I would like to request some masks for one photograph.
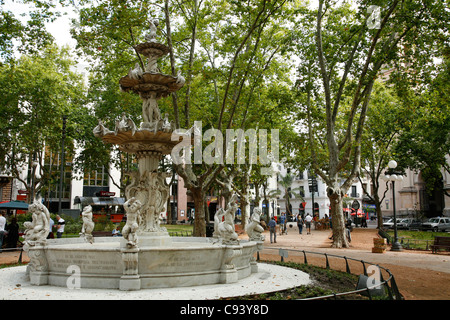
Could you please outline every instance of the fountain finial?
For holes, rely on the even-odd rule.
[[[155,41],[156,36],[157,28],[159,24],[158,20],[148,20],[148,21],[150,28],[149,27],[150,31],[145,36],[145,40],[148,42],[155,42],[156,40]]]

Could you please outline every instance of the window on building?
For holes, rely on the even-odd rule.
[[[301,197],[305,197],[305,193],[304,186],[300,186],[299,189],[299,190]]]
[[[108,173],[108,169],[103,166],[98,166],[95,170],[89,171],[85,173],[84,178],[83,185],[86,186],[108,186],[108,178],[109,180]]]
[[[357,191],[357,187],[356,186],[352,186],[351,191],[351,197],[354,198],[358,197]]]
[[[52,199],[59,199],[59,193],[61,176],[60,157],[61,157],[60,153],[55,153],[46,148],[45,156],[44,165],[44,171],[47,172],[50,178],[47,185],[42,188],[41,192],[44,197]],[[61,198],[68,199],[70,198],[71,186],[72,175],[72,171],[71,154],[65,154],[65,157],[63,169],[63,175],[62,194]]]

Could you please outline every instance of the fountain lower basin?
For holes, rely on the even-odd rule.
[[[28,269],[30,282],[35,285],[50,285],[64,287],[69,287],[130,290],[137,290],[149,288],[165,288],[226,283],[233,283],[248,276],[257,271],[255,253],[263,248],[261,242],[241,240],[239,244],[233,245],[222,244],[218,239],[212,238],[186,237],[172,237],[165,245],[145,246],[129,249],[122,237],[97,237],[94,243],[87,243],[81,238],[48,240],[46,245],[31,247],[28,252],[33,262]]]

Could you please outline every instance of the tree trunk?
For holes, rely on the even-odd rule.
[[[247,192],[242,194],[240,199],[241,217],[241,224],[242,230],[245,230],[248,219],[250,215],[249,210],[250,212],[250,204],[248,192],[248,188],[247,191]]]
[[[201,188],[197,188],[191,190],[194,201],[195,208],[194,231],[194,236],[197,237],[206,237],[205,206],[205,194],[206,193],[202,192]]]
[[[381,208],[381,200],[380,200],[378,195],[377,194],[374,196],[374,200],[376,208],[377,226],[378,229],[381,229],[383,226],[383,220]]]
[[[333,241],[332,247],[337,248],[348,248],[349,244],[346,236],[345,223],[345,219],[343,213],[343,199],[344,195],[339,188],[333,190],[332,188],[327,188],[328,195],[330,202],[331,213],[332,219]]]

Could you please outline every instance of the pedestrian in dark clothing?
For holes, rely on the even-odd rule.
[[[17,243],[19,239],[19,225],[17,224],[17,220],[16,218],[12,218],[11,223],[10,223],[6,226],[5,230],[8,231],[8,235],[6,240],[7,246],[7,248],[15,248],[17,247]]]
[[[268,224],[270,233],[270,241],[272,244],[272,237],[273,239],[276,244],[276,228],[277,224],[274,217],[272,217]]]
[[[300,214],[299,214],[297,218],[297,223],[299,231],[299,234],[302,234],[303,224],[304,222]]]

